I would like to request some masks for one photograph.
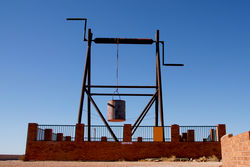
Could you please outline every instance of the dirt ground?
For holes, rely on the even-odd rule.
[[[125,161],[123,162],[80,162],[82,161],[76,162],[71,162],[51,161],[42,161],[30,162],[32,161],[26,162],[18,160],[13,160],[11,161],[0,161],[0,167],[219,167],[221,164],[221,162],[129,162]]]

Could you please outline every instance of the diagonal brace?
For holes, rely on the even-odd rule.
[[[85,87],[85,91],[90,100],[98,113],[102,120],[106,126],[111,135],[116,142],[120,142],[119,141],[112,130],[107,122],[103,116],[101,112],[93,99],[86,88]]]
[[[144,118],[142,118],[145,113],[146,111],[147,113],[148,107],[150,110],[151,105],[149,105],[153,102],[154,102],[156,96],[158,92],[157,90],[146,106],[138,118],[135,122],[134,125],[133,125],[131,130],[133,130],[137,125],[140,120],[142,119]]]
[[[155,99],[156,95],[153,100],[149,102],[149,104],[144,113],[143,114],[143,115],[136,126],[134,128],[134,130],[133,130],[131,135],[133,135],[137,129],[144,118],[153,104],[156,98]]]

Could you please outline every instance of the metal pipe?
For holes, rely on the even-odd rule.
[[[89,29],[88,32],[88,43],[87,54],[85,62],[84,74],[83,79],[82,87],[81,92],[80,103],[79,107],[78,120],[78,124],[81,124],[82,114],[83,105],[84,97],[84,92],[86,85],[85,87],[86,83],[86,80],[88,68],[88,64],[89,60],[88,60],[90,56],[91,48],[92,36],[91,29]]]
[[[70,21],[75,20],[88,20],[85,18],[66,18],[66,20]]]
[[[160,116],[161,126],[164,127],[164,122],[163,109],[162,96],[162,92],[161,77],[161,72],[160,61],[159,46],[159,30],[157,30],[156,33],[156,61],[158,80],[158,92],[159,106]],[[165,141],[164,128],[163,129],[163,142]]]
[[[165,58],[164,60],[165,56],[164,52],[165,54],[164,49],[164,41],[159,41],[162,45],[162,65],[167,66],[184,66],[184,64],[165,64]]]
[[[152,96],[155,94],[125,94],[121,93],[117,94],[109,93],[92,93],[89,95],[100,96]]]
[[[123,86],[119,85],[121,86],[109,85],[88,85],[85,87],[99,88],[157,88],[157,86],[129,86],[123,85],[125,86],[121,85]]]
[[[112,130],[107,122],[103,116],[101,112],[98,107],[89,93],[86,89],[85,87],[85,89],[86,93],[92,103],[99,115],[109,131],[111,135],[116,142],[120,142],[119,141]]]
[[[162,64],[165,66],[184,66],[184,64]]]
[[[154,41],[152,39],[148,39],[132,38],[95,38],[93,41],[98,44],[100,43],[105,44],[117,44],[119,41],[119,44],[152,44]]]
[[[87,23],[87,19],[85,18],[66,18],[67,21],[85,21],[84,26],[84,39],[82,40],[87,41],[86,36],[86,31]],[[91,38],[91,40],[92,40],[92,39]]]

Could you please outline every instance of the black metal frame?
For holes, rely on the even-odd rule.
[[[91,88],[151,88],[155,89],[155,94],[130,94],[132,93],[118,94],[121,96],[153,96],[148,103],[134,124],[132,128],[132,135],[134,134],[137,128],[140,124],[153,104],[155,102],[155,126],[158,126],[158,115],[160,115],[160,123],[163,128],[164,126],[163,106],[162,93],[161,68],[160,63],[160,57],[159,44],[162,43],[163,53],[163,65],[172,66],[181,66],[176,64],[164,64],[164,42],[159,40],[159,30],[156,31],[155,41],[152,39],[125,38],[96,38],[92,40],[93,33],[92,35],[91,29],[88,29],[88,39],[85,38],[86,28],[87,19],[79,18],[70,18],[66,20],[85,20],[84,33],[84,41],[87,41],[88,44],[87,49],[87,55],[85,60],[85,64],[81,94],[79,109],[78,118],[78,123],[81,123],[83,106],[84,98],[84,94],[86,93],[88,98],[87,101],[87,115],[88,137],[88,141],[91,141],[90,129],[91,125],[91,109],[90,105],[92,103],[104,123],[108,129],[111,135],[115,141],[119,141],[115,135],[107,122],[103,116],[95,102],[91,96],[112,96],[115,94],[105,93],[91,93]],[[104,85],[91,85],[91,45],[93,41],[97,44],[143,44],[152,45],[154,42],[156,45],[156,82],[155,86],[126,86]],[[164,127],[163,130],[163,141],[165,140],[164,135]]]

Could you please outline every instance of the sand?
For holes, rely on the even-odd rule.
[[[223,163],[219,162],[126,162],[128,161],[120,162],[84,162],[78,161],[80,162],[70,161],[65,162],[59,161],[36,161],[32,162],[30,161],[26,162],[18,160],[14,160],[10,161],[0,161],[0,167],[218,167]]]

